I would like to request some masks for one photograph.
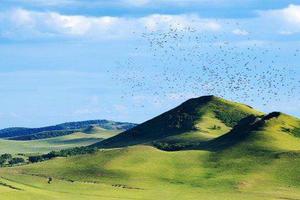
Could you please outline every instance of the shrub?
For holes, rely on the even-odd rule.
[[[14,157],[16,158],[13,158],[7,162],[11,165],[15,165],[16,164],[23,163],[26,161],[24,159],[19,157]]]
[[[51,159],[57,157],[65,157],[77,155],[94,153],[98,150],[97,149],[96,147],[74,147],[76,148],[67,149],[59,151],[53,151],[47,154],[35,156],[31,156],[29,157],[29,161],[33,163]]]
[[[4,166],[5,164],[6,163],[10,160],[12,159],[12,155],[10,154],[2,154],[0,157],[0,167]]]
[[[44,160],[42,156],[30,156],[29,158],[29,162],[34,163],[39,162]]]
[[[0,157],[0,159],[7,160],[8,160],[12,159],[12,155],[10,154],[9,154],[5,153],[7,154],[2,154]]]
[[[0,167],[4,166],[4,165],[6,162],[6,160],[2,159],[0,159]]]

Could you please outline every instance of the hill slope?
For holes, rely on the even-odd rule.
[[[50,138],[34,140],[17,140],[19,141],[14,140],[10,140],[0,139],[0,154],[8,153],[12,154],[16,154],[20,153],[25,154],[43,154],[47,153],[51,151],[56,151],[71,148],[84,146],[88,146],[101,141],[110,137],[117,135],[121,131],[115,130],[108,130],[98,128],[93,130],[93,131],[88,133],[82,132],[74,132],[74,133],[62,136]]]
[[[218,150],[236,146],[246,149],[246,148],[256,150],[256,151],[260,149],[269,150],[285,151],[300,150],[300,119],[278,112],[274,112],[260,118],[253,116],[248,117],[240,121],[238,125],[236,126],[228,133],[207,143],[207,148]]]
[[[199,142],[208,140],[219,136],[228,132],[242,119],[250,115],[258,116],[263,114],[261,112],[257,111],[246,105],[228,101],[214,96],[203,96],[203,97],[191,99],[185,102],[179,106],[169,111],[158,116],[116,136],[96,144],[94,145],[102,148],[119,147],[146,143],[164,139],[166,139],[189,143],[192,142]]]
[[[76,199],[151,199],[228,199],[232,200],[237,199],[261,200],[268,199],[298,199],[300,195],[300,171],[299,167],[300,161],[300,153],[284,156],[274,151],[267,154],[260,154],[256,155],[249,151],[239,152],[235,149],[228,150],[216,153],[207,151],[188,151],[166,152],[158,150],[152,147],[140,146],[134,147],[99,151],[94,154],[64,158],[58,158],[49,161],[18,167],[0,169],[0,188],[1,196],[6,199],[27,199],[34,198],[71,200]],[[52,184],[47,184],[48,177],[52,177]],[[7,185],[12,187],[18,189],[10,189]]]
[[[127,130],[132,128],[137,125],[136,124],[124,122],[117,122],[106,120],[91,120],[87,121],[75,122],[70,122],[56,125],[38,128],[9,128],[0,130],[0,138],[3,138],[15,140],[21,140],[42,139],[66,135],[71,134],[75,132],[81,131],[81,129],[85,129],[91,126],[97,126],[104,129],[109,130],[115,130],[122,131]]]
[[[186,142],[184,143],[178,139],[176,140],[170,140],[169,138],[151,143],[157,148],[170,151],[179,150],[196,149],[214,151],[221,151],[230,148],[239,148],[239,151],[250,150],[254,152],[263,151],[280,150],[285,151],[296,150],[300,150],[300,119],[278,112],[274,112],[267,115],[261,116],[257,116],[251,115],[243,119],[231,130],[227,133],[215,138],[205,141],[198,141]]]

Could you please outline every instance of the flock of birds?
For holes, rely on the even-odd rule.
[[[299,94],[300,82],[299,76],[287,62],[286,58],[282,57],[282,49],[274,44],[270,42],[266,44],[262,44],[246,36],[246,42],[236,41],[230,39],[226,40],[226,33],[220,34],[208,34],[204,32],[200,32],[193,28],[189,27],[183,27],[176,25],[171,25],[162,31],[147,31],[140,36],[143,41],[143,45],[134,48],[134,53],[124,61],[118,63],[118,74],[113,74],[113,78],[127,88],[121,98],[129,96],[133,97],[142,94],[152,96],[158,103],[160,99],[169,98],[180,98],[195,97],[207,94],[215,95],[220,97],[229,98],[244,102],[250,103],[258,100],[265,105],[270,102],[281,101],[281,98],[292,98]],[[300,49],[296,49],[291,56],[296,57],[300,56]]]

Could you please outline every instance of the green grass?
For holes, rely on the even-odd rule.
[[[65,200],[78,199],[171,199],[271,199],[300,199],[300,172],[298,167],[300,163],[300,156],[277,156],[276,151],[262,154],[245,151],[237,152],[241,149],[233,149],[222,152],[213,152],[196,150],[190,151],[166,152],[145,146],[136,146],[128,148],[109,150],[103,150],[91,155],[59,158],[45,162],[13,168],[4,168],[0,170],[1,177],[0,182],[19,189],[18,190],[5,186],[0,186],[1,197],[5,199],[61,199]],[[47,177],[53,177],[53,184],[47,184]]]
[[[96,129],[88,134],[78,132],[64,136],[52,138],[38,140],[22,141],[17,141],[0,139],[0,154],[6,153],[15,154],[22,153],[26,154],[39,153],[46,153],[52,151],[75,147],[83,146],[87,146],[103,140],[112,136],[116,135],[119,131],[112,131]]]

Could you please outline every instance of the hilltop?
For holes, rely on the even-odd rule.
[[[156,142],[163,140],[168,140],[169,143],[196,143],[209,140],[215,138],[224,134],[231,130],[240,120],[250,115],[259,116],[263,115],[263,113],[255,110],[249,106],[242,104],[225,100],[221,98],[213,96],[204,96],[198,98],[190,99],[177,107],[158,116],[135,127],[116,136],[96,144],[94,145],[100,148],[106,147],[104,148],[118,147]]]

